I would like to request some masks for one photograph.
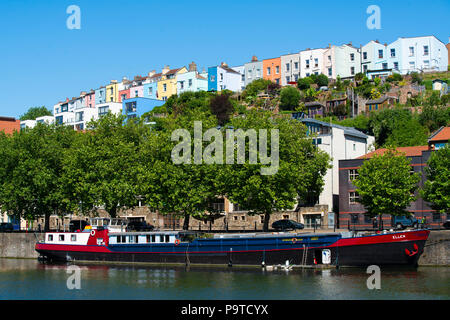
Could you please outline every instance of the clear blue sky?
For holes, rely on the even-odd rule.
[[[337,1],[266,0],[180,1],[110,0],[106,1],[62,0],[47,1],[1,0],[0,5],[0,115],[18,117],[31,107],[44,105],[51,109],[55,103],[69,97],[78,96],[80,92],[98,88],[113,79],[143,75],[152,70],[160,71],[165,64],[174,67],[186,66],[194,60],[201,69],[224,61],[233,66],[248,62],[254,54],[260,59],[275,57],[309,48],[325,47],[329,44],[341,44],[351,42],[356,46],[362,45],[373,39],[387,44],[400,37],[434,35],[446,44],[450,35],[450,0],[428,1]],[[72,4],[81,7],[81,30],[70,30],[66,27],[67,7]],[[381,8],[381,30],[370,30],[366,27],[367,7],[373,4]]]

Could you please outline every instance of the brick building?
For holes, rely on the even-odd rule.
[[[339,212],[338,219],[340,228],[369,229],[373,227],[373,219],[366,215],[367,212],[362,204],[357,202],[358,194],[355,187],[352,182],[358,175],[358,170],[366,160],[371,158],[375,155],[382,155],[387,149],[378,149],[375,151],[367,154],[356,159],[339,161]],[[417,200],[411,203],[407,210],[415,215],[417,219],[425,217],[427,225],[431,228],[439,228],[446,219],[446,215],[435,211],[419,196],[419,191],[424,185],[426,178],[424,169],[429,158],[434,151],[427,146],[418,146],[414,147],[399,147],[396,150],[405,154],[411,161],[411,170],[420,174],[419,188],[415,193]],[[382,216],[384,228],[391,228],[391,214],[385,214]]]
[[[0,116],[0,131],[3,131],[7,134],[11,134],[15,131],[20,131],[20,120],[16,120],[15,118],[9,117]]]

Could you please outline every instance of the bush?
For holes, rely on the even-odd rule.
[[[289,86],[282,89],[280,95],[280,108],[283,110],[294,110],[298,107],[300,100],[301,96],[299,91],[296,88]]]
[[[314,83],[312,79],[309,77],[304,77],[306,78],[302,78],[298,79],[297,83],[297,87],[301,90],[306,90],[310,88],[310,86]]]

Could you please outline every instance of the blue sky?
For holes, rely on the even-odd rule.
[[[360,1],[243,0],[207,1],[169,1],[121,0],[96,1],[66,0],[45,1],[1,0],[0,5],[0,116],[18,117],[31,107],[44,105],[51,109],[55,103],[106,84],[113,79],[120,80],[124,76],[131,77],[145,74],[152,70],[160,71],[166,65],[173,67],[187,66],[193,60],[201,69],[218,64],[223,60],[232,66],[249,62],[253,54],[261,60],[310,48],[325,47],[329,44],[340,44],[352,42],[356,47],[374,39],[386,44],[400,37],[434,35],[446,44],[450,35],[450,1]],[[378,5],[381,10],[381,30],[370,30],[365,26],[369,15],[365,12],[369,5]],[[69,5],[78,5],[81,11],[81,30],[70,30],[65,26],[69,15],[65,12]]]

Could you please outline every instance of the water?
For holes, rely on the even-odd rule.
[[[0,259],[0,300],[61,300],[100,299],[112,300],[116,299],[127,300],[154,299],[171,300],[300,300],[306,299],[352,300],[398,300],[414,299],[445,300],[450,299],[450,268],[446,267],[393,270],[381,269],[381,290],[368,290],[367,285],[368,274],[365,269],[345,269],[282,271],[264,271],[260,269],[210,268],[157,267],[80,265],[80,289],[69,289],[67,283],[73,272],[67,273],[69,265],[54,265],[42,264],[34,260],[16,259]]]

